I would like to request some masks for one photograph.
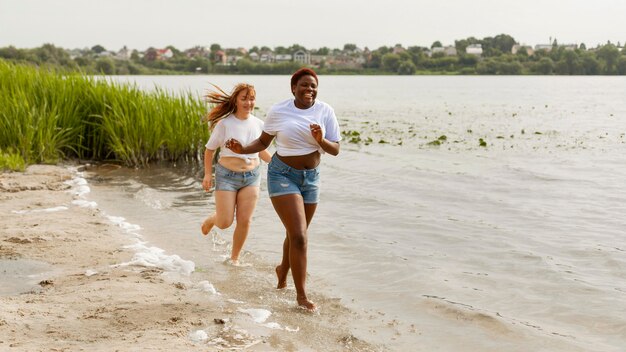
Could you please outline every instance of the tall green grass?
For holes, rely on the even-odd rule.
[[[11,151],[11,155],[19,155],[25,164],[40,163],[55,163],[62,159],[75,158],[98,160],[116,160],[130,166],[144,166],[153,161],[196,161],[200,159],[209,133],[201,119],[206,113],[206,106],[202,100],[190,93],[170,94],[160,89],[153,92],[142,91],[134,85],[117,83],[78,74],[61,73],[34,67],[13,64],[0,60],[0,150]]]

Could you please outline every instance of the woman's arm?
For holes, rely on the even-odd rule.
[[[339,142],[332,142],[324,138],[321,130],[321,126],[317,124],[311,124],[310,127],[311,133],[312,135],[320,146],[325,152],[335,156],[339,154],[340,146]]]
[[[271,159],[271,155],[267,150],[260,151],[259,154],[260,158],[267,163],[270,163]]]
[[[211,188],[212,182],[212,172],[213,174],[212,165],[213,158],[215,150],[205,149],[204,158],[204,177],[202,182],[202,186],[205,192],[209,192]]]
[[[234,139],[230,139],[225,143],[225,147],[238,154],[250,154],[259,152],[266,149],[271,143],[275,136],[270,135],[263,131],[260,136],[260,137],[253,141],[249,144],[244,147],[240,142]]]

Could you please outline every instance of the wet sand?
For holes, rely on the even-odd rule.
[[[0,173],[0,271],[4,287],[0,294],[0,350],[22,351],[131,350],[207,350],[298,351],[336,350],[377,351],[386,348],[368,343],[350,333],[350,321],[359,319],[357,314],[328,299],[318,297],[327,309],[319,314],[301,312],[291,305],[263,307],[263,297],[251,292],[246,298],[250,301],[243,309],[242,302],[214,292],[214,287],[204,279],[212,277],[210,273],[168,276],[160,266],[141,265],[134,259],[133,240],[123,228],[112,223],[96,205],[80,199],[71,181],[77,176],[69,167],[33,165],[23,173]],[[267,296],[280,296],[284,293],[268,288]]]

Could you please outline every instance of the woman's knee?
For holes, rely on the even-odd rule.
[[[223,218],[217,217],[215,221],[215,226],[221,229],[225,229],[231,226],[233,222],[233,217],[227,217]]]
[[[306,231],[301,231],[303,232],[294,232],[289,234],[289,238],[290,244],[293,248],[305,250],[307,247],[307,240]]]
[[[250,227],[252,221],[251,217],[245,216],[237,216],[237,225],[239,226]]]

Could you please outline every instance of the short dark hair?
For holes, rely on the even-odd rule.
[[[298,70],[292,75],[291,80],[291,85],[292,87],[296,85],[299,79],[305,76],[309,75],[315,78],[316,82],[319,83],[318,80],[317,74],[311,69],[305,67]]]

